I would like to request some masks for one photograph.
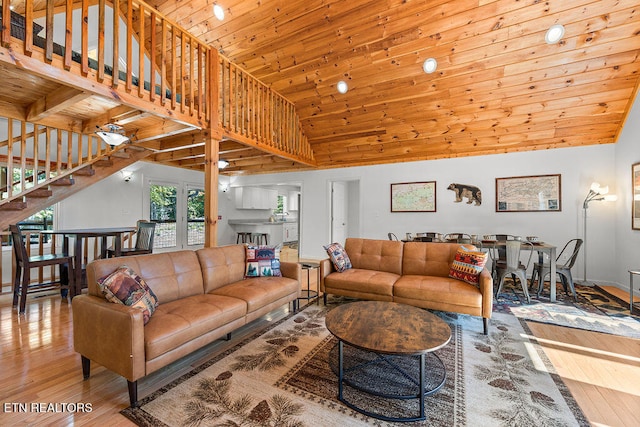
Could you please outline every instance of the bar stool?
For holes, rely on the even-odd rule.
[[[236,243],[251,243],[252,233],[250,232],[237,232],[237,236]]]
[[[268,245],[268,233],[253,233],[252,239],[255,244],[262,245],[260,244]]]

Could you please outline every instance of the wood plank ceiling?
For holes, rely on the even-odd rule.
[[[640,1],[636,0],[347,0],[219,0],[227,15],[222,23],[214,17],[210,0],[149,0],[150,4],[296,104],[305,134],[311,142],[319,168],[327,168],[611,143],[616,141],[637,91],[640,65]],[[226,159],[245,165],[234,169],[252,173],[296,169],[296,164],[285,164],[247,152],[245,148],[229,143],[222,151]],[[545,44],[545,31],[553,24],[563,24],[567,32],[559,44]],[[437,60],[438,68],[433,74],[423,73],[422,62],[431,56]],[[341,79],[348,83],[349,91],[344,95],[337,92],[336,85]],[[166,153],[156,161],[172,157]]]

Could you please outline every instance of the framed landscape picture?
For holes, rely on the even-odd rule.
[[[632,229],[636,230],[640,230],[640,163],[635,163],[637,164],[632,165]]]
[[[420,182],[399,183],[391,184],[391,212],[436,212],[436,181]]]
[[[561,211],[561,174],[553,174],[551,175],[523,176],[519,177],[496,178],[496,212],[525,212],[548,211]]]

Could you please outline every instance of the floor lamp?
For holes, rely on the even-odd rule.
[[[617,200],[617,195],[607,195],[609,190],[608,186],[602,187],[597,182],[593,182],[587,195],[583,203],[583,222],[584,260],[583,266],[584,270],[583,281],[584,286],[588,284],[587,279],[587,210],[591,201],[613,201]]]

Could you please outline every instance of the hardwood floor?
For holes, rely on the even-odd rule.
[[[39,297],[30,296],[27,302],[27,314],[20,316],[11,306],[10,295],[0,295],[0,336],[2,380],[0,384],[0,425],[73,425],[128,426],[133,424],[118,413],[129,405],[126,380],[93,363],[91,379],[83,382],[79,356],[73,351],[71,306],[55,294]],[[600,426],[638,426],[640,422],[640,341],[599,333],[533,323],[529,323],[532,332],[538,340],[593,425]],[[233,333],[231,341],[218,341],[161,371],[140,381],[139,394],[143,397],[198,365],[215,353],[234,345],[249,334],[286,315],[289,311],[286,306]],[[80,404],[90,405],[90,412],[80,410]],[[67,409],[75,408],[75,412],[61,411],[63,404],[68,404]],[[314,288],[316,275],[312,274],[311,283]]]

